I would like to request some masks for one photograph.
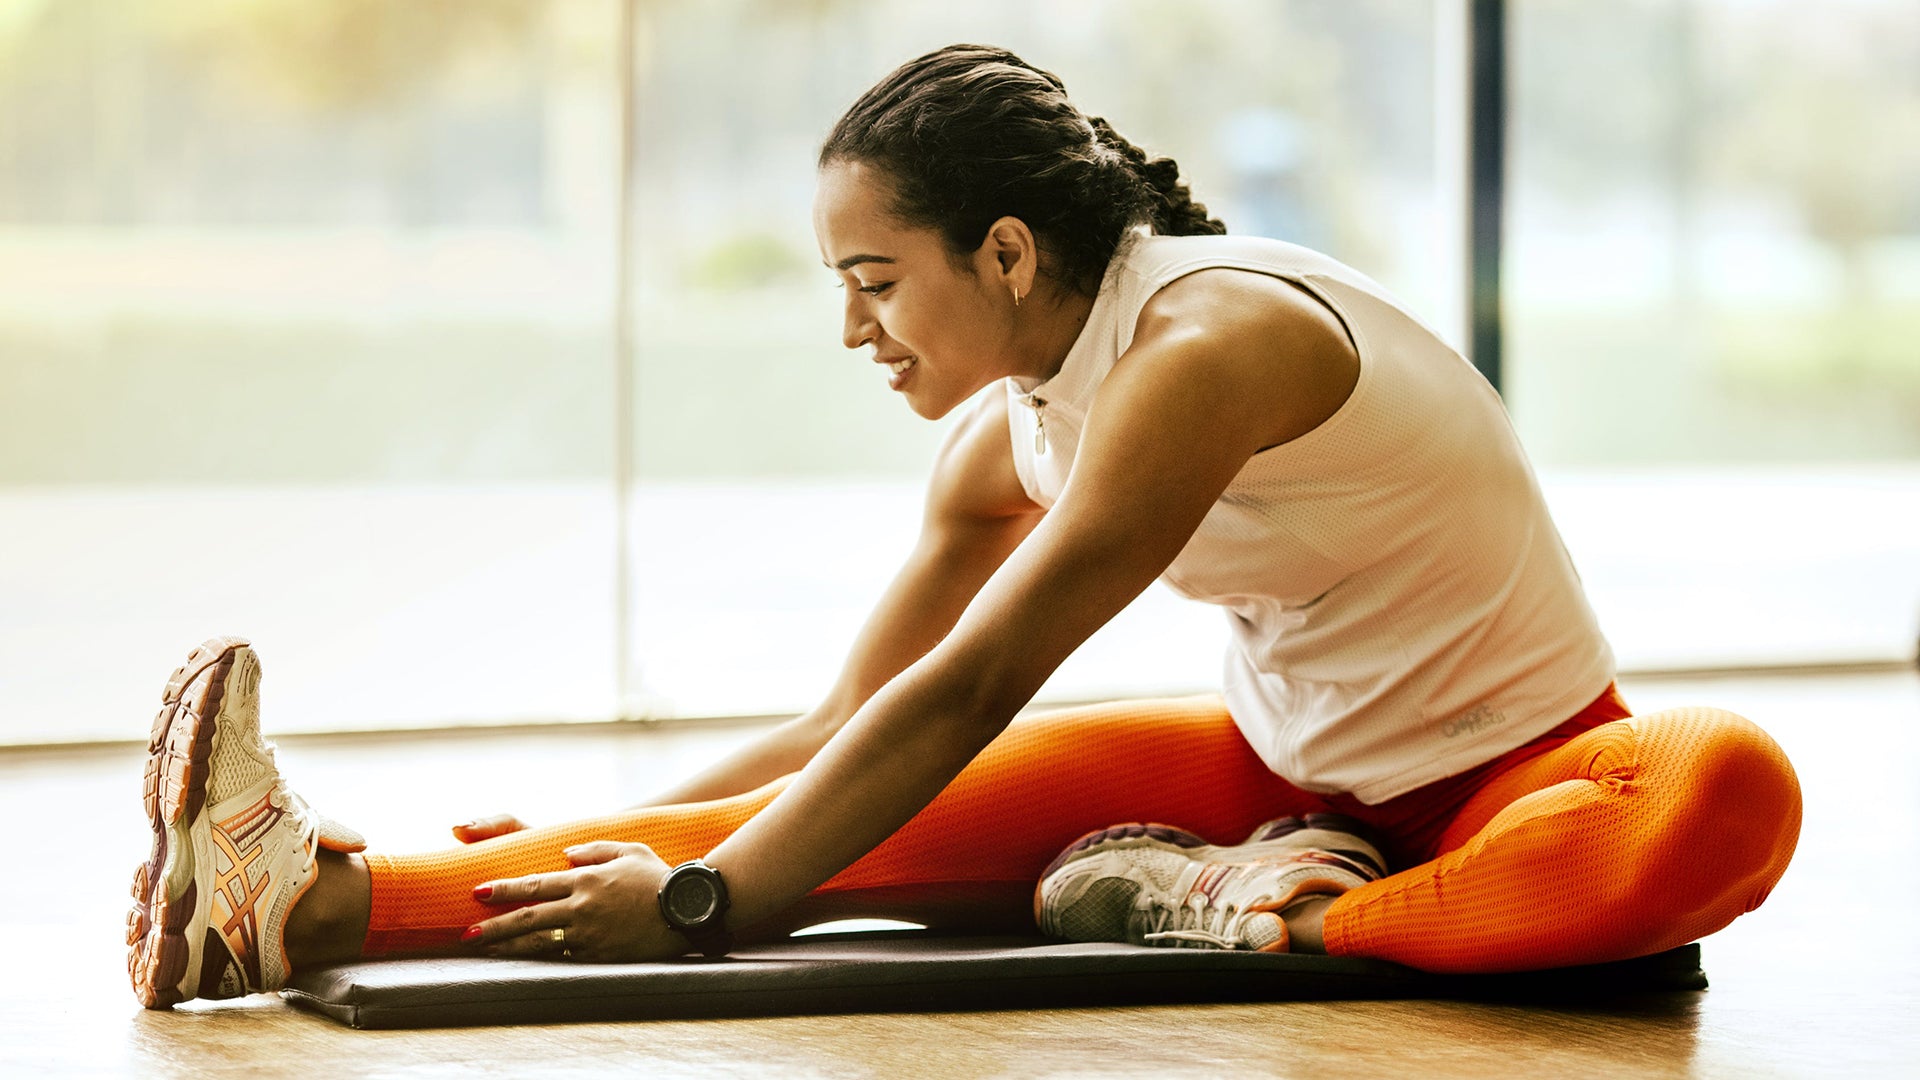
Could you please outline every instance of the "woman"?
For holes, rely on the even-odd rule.
[[[1372,281],[1322,255],[1274,241],[1230,237],[1189,195],[1170,159],[1152,159],[1070,103],[1058,79],[999,49],[955,45],[908,63],[861,97],[821,151],[815,225],[824,260],[847,288],[843,342],[887,366],[891,389],[933,419],[992,386],[938,454],[920,541],[862,631],[828,700],[652,806],[562,826],[474,825],[455,832],[470,846],[422,856],[378,856],[288,792],[258,731],[256,658],[238,638],[209,641],[169,681],[146,772],[154,854],[136,873],[128,963],[146,1005],[277,989],[292,967],[364,956],[437,951],[626,961],[727,950],[735,932],[763,937],[828,918],[878,915],[975,928],[1029,925],[1080,939],[1369,955],[1443,971],[1490,971],[1596,962],[1652,952],[1713,931],[1760,903],[1786,866],[1798,833],[1799,789],[1778,746],[1745,719],[1707,709],[1631,718],[1613,687],[1613,662],[1495,393],[1475,372]],[[1228,610],[1234,633],[1222,698],[1123,703],[1011,721],[1059,663],[1154,579]]]

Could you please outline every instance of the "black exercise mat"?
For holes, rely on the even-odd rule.
[[[366,961],[298,974],[282,993],[291,1003],[361,1029],[819,1013],[1063,1007],[1080,1005],[1448,997],[1533,1001],[1580,999],[1646,992],[1698,990],[1706,987],[1698,943],[1637,959],[1594,966],[1497,975],[1439,976],[1384,962],[1357,958],[1061,943],[1034,936],[948,937],[910,930],[806,936],[739,951],[725,958],[614,965],[474,958]]]

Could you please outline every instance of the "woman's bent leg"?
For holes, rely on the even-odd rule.
[[[1237,842],[1267,818],[1319,811],[1325,802],[1275,777],[1245,742],[1217,696],[1088,706],[1041,715],[1013,723],[924,810],[878,847],[815,891],[776,930],[832,918],[891,917],[945,925],[1030,925],[1031,894],[1041,872],[1062,847],[1088,832],[1124,821],[1166,821],[1216,841]],[[705,803],[639,809],[557,826],[529,830],[451,850],[412,856],[367,855],[371,889],[366,955],[451,950],[466,927],[499,912],[471,899],[470,888],[484,880],[566,869],[565,847],[603,839],[645,843],[670,864],[705,854],[780,793],[784,780],[750,793]]]
[[[1379,957],[1434,971],[1508,971],[1604,962],[1657,952],[1714,932],[1760,904],[1786,868],[1797,841],[1802,808],[1796,776],[1778,745],[1752,722],[1720,710],[1691,707],[1608,723],[1496,776],[1466,801],[1440,840],[1440,857],[1342,895],[1326,912],[1324,934],[1329,953]]]

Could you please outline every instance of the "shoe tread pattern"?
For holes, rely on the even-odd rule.
[[[135,869],[127,934],[129,975],[136,996],[146,1008],[165,1009],[189,997],[179,989],[191,952],[185,934],[197,902],[197,885],[190,879],[179,897],[166,896],[165,869],[170,851],[169,826],[193,820],[204,807],[214,731],[228,676],[245,639],[215,638],[196,648],[166,682],[162,706],[151,729],[143,780],[143,800],[154,833],[148,860]]]

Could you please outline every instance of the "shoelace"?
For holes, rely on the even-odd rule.
[[[274,743],[264,743],[266,757],[275,779],[269,794],[270,802],[293,818],[303,841],[304,856],[302,870],[303,874],[312,870],[316,862],[319,845],[315,839],[320,831],[319,818],[304,799],[288,788],[277,766]]]
[[[1151,931],[1143,935],[1144,942],[1175,941],[1191,941],[1230,950],[1250,947],[1250,943],[1241,932],[1249,919],[1258,912],[1243,905],[1228,904],[1214,905],[1205,894],[1196,892],[1177,903],[1169,903],[1156,897],[1149,897]],[[1256,904],[1273,898],[1260,895],[1251,901]]]

